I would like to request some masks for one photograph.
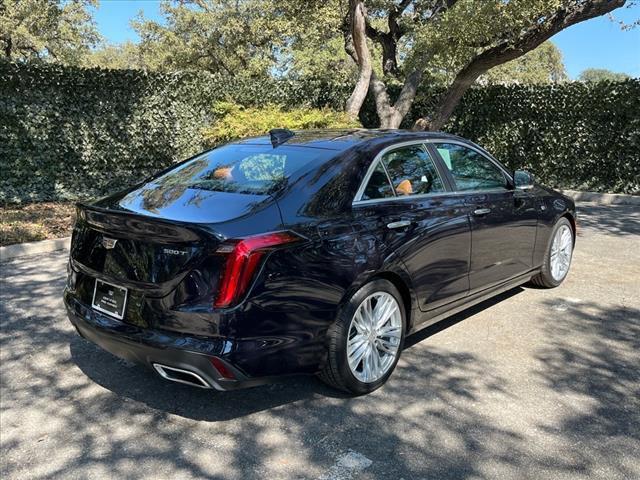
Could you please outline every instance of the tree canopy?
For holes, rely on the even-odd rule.
[[[97,0],[22,0],[0,4],[0,43],[7,59],[23,61],[34,59],[113,68],[140,68],[154,70],[204,70],[232,77],[308,77],[329,81],[352,82],[354,89],[344,108],[353,120],[357,117],[367,94],[373,96],[381,127],[398,127],[411,107],[418,88],[424,84],[436,86],[444,92],[430,110],[424,112],[413,128],[442,128],[467,89],[475,83],[539,83],[563,81],[566,77],[560,53],[549,40],[553,35],[570,26],[610,12],[635,0],[309,0],[165,0],[161,2],[162,23],[139,16],[131,23],[141,39],[138,44],[104,45],[95,49],[100,40],[91,17],[91,7],[97,5]]]
[[[606,69],[590,68],[581,72],[578,78],[580,81],[587,82],[610,81],[622,81],[631,78],[630,76],[624,73],[614,72]]]
[[[27,0],[13,1],[0,1],[0,47],[4,58],[11,61],[28,61],[32,60],[55,61],[72,65],[80,64],[84,56],[101,41],[94,22],[90,8],[98,6],[97,0]]]
[[[435,73],[444,77],[447,85],[445,92],[430,112],[426,113],[413,127],[439,129],[446,123],[462,96],[472,84],[491,69],[516,59],[533,50],[567,27],[610,12],[626,4],[626,0],[486,0],[479,2],[472,0],[349,0],[348,28],[345,32],[347,48],[359,66],[360,76],[346,107],[351,114],[357,113],[361,106],[362,92],[372,89],[382,127],[398,127],[411,106],[419,85]],[[368,55],[370,41],[381,46],[383,53],[382,64],[383,78],[371,67]],[[397,98],[391,99],[387,85],[396,81],[403,86]]]
[[[148,68],[142,55],[139,46],[132,42],[128,41],[120,44],[103,44],[98,48],[85,53],[82,58],[81,65],[85,67],[96,67],[112,69],[143,69]]]
[[[551,41],[547,41],[535,49],[529,52],[517,59],[498,66],[491,69],[479,79],[482,83],[507,85],[512,84],[534,84],[555,83],[566,81],[568,77],[563,61],[561,52]]]
[[[254,76],[267,75],[276,65],[279,52],[284,46],[287,22],[273,10],[276,2],[264,0],[184,0],[177,2],[162,0],[161,9],[165,22],[161,23],[140,17],[132,25],[142,39],[139,46],[144,63],[148,68],[168,70],[200,69],[232,76]]]

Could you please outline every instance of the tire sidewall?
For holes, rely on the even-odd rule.
[[[402,297],[396,287],[386,279],[375,279],[366,284],[354,293],[350,299],[342,308],[338,317],[336,333],[338,338],[336,343],[338,347],[334,353],[340,375],[345,382],[348,389],[357,394],[369,393],[383,385],[394,371],[401,354],[404,343],[406,331],[406,313]],[[395,299],[400,309],[402,322],[402,330],[398,352],[394,362],[384,376],[374,382],[368,383],[361,382],[352,373],[347,360],[347,339],[352,319],[357,309],[366,298],[375,292],[385,292],[391,294]]]

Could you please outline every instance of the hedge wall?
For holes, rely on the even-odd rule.
[[[569,83],[558,86],[516,87],[496,87],[470,91],[464,98],[452,126],[453,130],[462,136],[473,139],[490,151],[512,168],[530,169],[540,179],[552,186],[617,193],[640,193],[640,80],[636,79],[619,83],[604,82],[595,84]]]
[[[0,202],[90,197],[102,195],[133,183],[177,160],[190,156],[203,148],[202,130],[214,121],[212,105],[219,100],[230,100],[247,105],[274,103],[283,105],[340,108],[349,94],[350,85],[329,85],[311,81],[231,82],[206,73],[149,74],[138,71],[80,69],[48,65],[42,66],[0,63]],[[640,189],[640,80],[632,80],[615,84],[569,84],[557,86],[475,88],[466,95],[447,129],[480,143],[510,166],[529,168],[542,180],[554,186],[617,192],[637,193]],[[433,94],[423,89],[407,122],[433,101]],[[376,126],[375,110],[369,98],[361,118],[364,126]]]

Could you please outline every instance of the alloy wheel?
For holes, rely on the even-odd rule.
[[[571,230],[568,225],[562,225],[556,232],[551,246],[550,259],[551,274],[554,280],[559,281],[565,277],[569,269],[572,255],[573,243],[573,238]]]
[[[398,355],[402,337],[402,317],[399,305],[395,297],[386,292],[376,292],[366,298],[358,307],[351,321],[347,339],[347,356],[349,367],[355,378],[364,383],[372,383],[383,377],[392,367]]]

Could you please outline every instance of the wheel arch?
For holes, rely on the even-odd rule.
[[[410,331],[413,325],[414,320],[413,309],[414,300],[412,291],[406,280],[398,273],[390,271],[382,271],[384,272],[379,272],[372,276],[366,283],[378,279],[383,279],[388,281],[394,285],[399,292],[400,292],[405,310],[406,320],[406,332]]]
[[[575,216],[575,215],[568,211],[563,214],[560,218],[566,218],[569,222],[571,226],[573,234],[573,242],[574,246],[575,246],[577,234],[577,224]]]
[[[418,308],[418,301],[413,286],[412,279],[403,262],[396,258],[396,259],[375,269],[362,270],[352,281],[349,287],[344,290],[341,301],[337,305],[338,313],[358,290],[370,282],[380,279],[386,280],[393,284],[400,293],[405,310],[406,318],[405,325],[407,334],[415,324],[415,314]]]

